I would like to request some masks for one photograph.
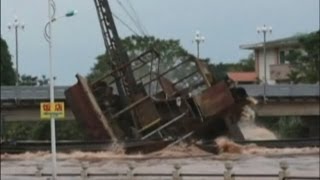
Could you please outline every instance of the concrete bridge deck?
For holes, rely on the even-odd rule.
[[[297,85],[266,85],[266,96],[271,98],[304,97],[306,98],[319,97],[320,91],[319,84],[299,84]],[[49,95],[49,86],[1,86],[1,102],[19,99],[20,100],[48,100],[50,96]],[[240,85],[239,87],[245,88],[249,95],[255,97],[262,97],[264,94],[264,85]],[[55,86],[55,98],[61,100],[65,99],[64,92],[69,86]]]
[[[266,85],[266,96],[268,99],[267,103],[260,102],[255,109],[258,116],[319,116],[320,114],[319,98],[320,90],[319,85]],[[39,102],[49,102],[49,87],[43,86],[39,87],[25,86],[1,86],[1,106],[2,116],[5,116],[6,120],[14,120],[18,121],[23,120],[39,120],[40,117]],[[241,87],[245,88],[249,95],[257,98],[258,99],[262,99],[264,93],[264,89],[263,85],[241,85]],[[70,86],[55,86],[55,101],[65,101],[64,91]],[[74,119],[72,112],[66,106],[66,119]]]

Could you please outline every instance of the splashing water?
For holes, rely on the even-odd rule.
[[[263,127],[260,127],[255,124],[255,113],[251,107],[249,106],[245,106],[243,110],[241,118],[238,124],[246,140],[273,140],[277,139],[276,135],[272,132],[269,130]]]
[[[233,154],[245,154],[258,155],[267,156],[288,155],[294,155],[305,154],[303,155],[310,154],[319,154],[319,151],[320,152],[318,147],[314,147],[296,148],[272,148],[260,147],[253,144],[249,145],[240,145],[225,137],[220,137],[216,139],[215,140],[215,144],[216,143],[219,149],[220,154],[226,153]]]

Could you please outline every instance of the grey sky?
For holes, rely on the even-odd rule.
[[[201,34],[205,36],[205,43],[201,45],[201,57],[208,57],[214,62],[235,62],[242,58],[247,57],[250,51],[239,49],[239,44],[254,43],[262,40],[262,35],[256,34],[256,27],[265,24],[273,27],[273,33],[267,36],[267,39],[275,39],[289,36],[299,33],[311,32],[319,29],[319,0],[209,0],[131,0],[131,3],[138,14],[143,25],[147,29],[149,34],[161,38],[170,38],[179,39],[184,48],[195,55],[195,46],[192,42],[196,30],[200,30]],[[61,19],[53,24],[53,43],[54,73],[57,77],[56,85],[70,85],[76,82],[74,74],[79,73],[83,75],[87,75],[95,62],[95,57],[105,51],[99,24],[93,0],[55,0],[57,8],[57,16],[61,15],[71,9],[77,9],[79,13],[75,17]],[[19,70],[21,74],[48,75],[48,45],[43,37],[44,26],[48,20],[46,0],[1,0],[1,35],[9,44],[11,55],[15,54],[14,33],[7,30],[7,24],[14,21],[14,15],[17,15],[19,20],[25,23],[26,27],[24,31],[19,31]],[[110,0],[112,10],[133,28],[135,27],[116,0]],[[132,34],[121,24],[116,22],[121,37]],[[130,11],[127,0],[120,0]]]

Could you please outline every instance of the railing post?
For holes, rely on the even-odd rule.
[[[182,180],[182,177],[180,175],[181,166],[179,164],[175,164],[174,166],[174,170],[172,175],[174,176],[172,176],[173,180]]]
[[[127,175],[128,180],[134,180],[134,172],[133,172],[135,168],[133,164],[129,164],[128,166],[128,170]]]
[[[86,163],[82,163],[81,166],[82,170],[81,171],[81,176],[82,180],[87,180],[88,176],[88,164]]]
[[[225,164],[225,168],[226,170],[224,172],[224,180],[234,180],[232,171],[233,167],[232,163],[230,162],[226,162]]]
[[[42,164],[37,164],[36,167],[37,169],[35,175],[37,177],[41,177],[42,176],[42,172],[43,166]]]
[[[281,171],[280,169],[279,174],[279,180],[285,180],[289,175],[288,167],[289,167],[287,162],[285,161],[281,161],[280,164]]]

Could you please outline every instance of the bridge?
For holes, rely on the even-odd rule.
[[[255,97],[259,102],[255,109],[258,116],[320,116],[319,108],[320,109],[319,103],[320,89],[318,84],[301,84],[297,85],[266,85],[266,92],[267,102],[263,104],[262,98],[264,95],[264,85],[241,85],[240,87],[245,88],[249,96]],[[1,106],[2,116],[5,116],[5,120],[11,120],[20,121],[28,119],[29,120],[39,120],[39,102],[48,102],[50,97],[49,86],[1,86]],[[54,91],[55,101],[65,101],[64,91],[70,86],[56,86]],[[66,106],[66,119],[74,119],[72,112]]]

